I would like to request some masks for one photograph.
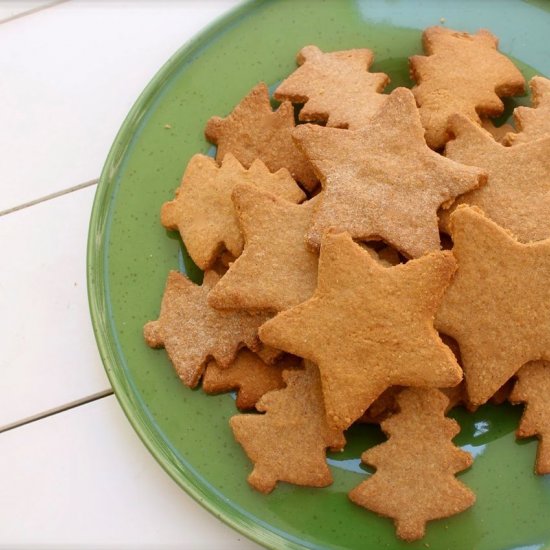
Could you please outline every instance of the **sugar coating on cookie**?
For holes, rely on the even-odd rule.
[[[526,403],[525,409],[516,433],[517,437],[522,438],[537,436],[539,441],[535,466],[535,472],[541,475],[550,473],[550,403],[549,399],[550,391],[550,362],[542,361],[534,361],[523,366],[517,373],[517,380],[509,397],[511,403]]]
[[[298,68],[278,86],[274,93],[274,98],[281,101],[286,100],[304,104],[299,113],[299,120],[304,121],[326,121],[327,126],[343,128],[358,128],[363,126],[382,105],[387,96],[380,94],[389,82],[389,77],[383,73],[372,73],[368,71],[374,59],[374,53],[368,49],[355,49],[331,52],[324,52],[314,45],[310,45],[301,49],[297,56]]]
[[[210,307],[207,302],[208,293],[220,278],[214,271],[206,272],[202,286],[195,284],[184,275],[175,271],[170,271],[162,300],[159,318],[146,324],[144,328],[144,337],[147,344],[154,348],[164,347],[178,375],[184,384],[192,388],[198,384],[208,359],[213,358],[222,366],[228,367],[236,356],[238,349],[244,345],[251,349],[256,349],[260,346],[257,335],[258,327],[270,317],[266,314],[252,314],[241,311],[221,312]]]
[[[506,145],[515,145],[535,140],[545,136],[550,135],[550,79],[539,76],[535,76],[529,83],[532,95],[532,107],[519,106],[514,111],[514,119],[517,133],[511,132],[507,133],[504,139]]]
[[[443,298],[435,320],[436,329],[454,338],[460,346],[468,399],[474,406],[484,404],[528,361],[541,359],[550,360],[550,284],[550,239],[523,245],[476,208],[461,206],[451,215],[451,233],[454,243],[452,252],[458,263],[458,269]]]
[[[439,390],[430,388],[406,388],[396,397],[399,411],[382,422],[381,427],[388,437],[388,441],[372,448],[363,453],[361,461],[376,468],[376,472],[349,493],[349,497],[355,503],[379,514],[393,519],[398,537],[407,541],[418,540],[424,536],[426,523],[431,520],[452,516],[465,510],[475,503],[475,494],[455,477],[456,473],[466,469],[473,463],[472,456],[454,445],[451,440],[461,431],[457,421],[444,417],[449,401]]]
[[[263,162],[257,159],[246,170],[232,154],[228,152],[223,159],[221,167],[210,157],[199,154],[193,156],[187,166],[174,200],[164,203],[161,212],[161,222],[166,228],[179,231],[188,252],[195,263],[203,270],[211,268],[218,258],[223,259],[224,250],[228,251],[233,259],[239,256],[242,251],[243,239],[231,198],[233,188],[240,183],[246,183],[271,192],[289,201],[297,203],[305,199],[305,195],[287,170],[283,168],[274,173],[270,172]]]
[[[489,175],[486,184],[459,197],[451,209],[440,213],[442,227],[447,231],[449,215],[460,203],[480,207],[485,214],[501,226],[510,231],[522,242],[536,241],[550,237],[550,135],[535,141],[522,143],[512,147],[506,147],[498,143],[483,129],[462,115],[455,115],[450,118],[450,127],[455,138],[447,143],[445,154],[450,159],[482,169]]]
[[[313,166],[321,181],[323,188],[307,238],[311,246],[318,248],[323,234],[329,228],[349,232],[353,238],[361,240],[383,240],[410,257],[417,257],[440,249],[437,210],[442,205],[447,206],[455,197],[484,183],[485,175],[482,170],[450,161],[430,149],[423,138],[424,133],[412,93],[408,89],[398,88],[389,95],[382,110],[377,112],[366,127],[359,130],[346,130],[309,125],[298,126],[292,135]]]
[[[317,281],[318,255],[307,247],[304,236],[312,220],[313,207],[317,199],[315,198],[301,205],[294,204],[248,185],[239,184],[235,188],[232,195],[239,222],[243,232],[245,243],[242,255],[235,261],[210,294],[209,299],[210,305],[217,308],[282,311],[306,300],[313,294]]]
[[[345,429],[358,419],[385,390],[392,385],[446,387],[457,385],[462,378],[462,372],[449,348],[442,343],[432,324],[433,318],[455,269],[455,260],[450,252],[433,253],[394,267],[384,267],[346,234],[329,232],[325,235],[321,249],[317,287],[313,298],[279,314],[262,326],[259,333],[263,342],[311,361],[319,366],[328,421],[334,428]]]
[[[243,447],[246,453],[254,464],[254,468],[248,478],[250,485],[262,493],[269,493],[274,489],[278,481],[285,481],[292,484],[316,487],[324,487],[332,483],[332,476],[326,461],[326,448],[342,448],[345,443],[342,433],[331,429],[326,422],[325,412],[318,369],[315,365],[306,362],[303,370],[284,371],[283,376],[286,383],[286,388],[265,394],[256,405],[257,410],[267,413],[262,415],[252,414],[234,416],[229,421],[236,439]]]
[[[492,33],[483,29],[474,34],[462,32],[438,26],[426,28],[422,36],[423,48],[426,56],[415,55],[409,59],[411,78],[418,82],[412,89],[419,107],[422,123],[426,130],[426,140],[429,146],[435,149],[441,148],[450,137],[447,122],[450,115],[460,113],[477,123],[481,122],[479,115],[497,116],[503,112],[504,106],[500,98],[524,94],[525,80],[518,68],[504,55],[497,50],[498,40]]]
[[[291,134],[295,126],[293,105],[285,100],[274,112],[271,106],[268,89],[265,83],[260,83],[251,90],[226,118],[216,116],[209,119],[205,129],[205,134],[208,140],[217,145],[216,159],[220,162],[227,153],[232,153],[247,169],[256,159],[260,158],[272,172],[284,168],[309,191],[317,187],[317,180],[308,162],[292,141]]]

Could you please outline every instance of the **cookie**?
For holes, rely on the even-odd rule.
[[[235,358],[238,349],[244,345],[253,350],[259,347],[257,335],[258,327],[270,317],[264,313],[255,315],[242,311],[220,312],[207,305],[207,295],[219,279],[218,275],[211,271],[206,272],[202,286],[196,285],[181,273],[171,270],[168,278],[162,301],[159,319],[146,324],[144,328],[144,337],[147,344],[154,348],[164,347],[179,377],[184,384],[192,388],[198,384],[208,359],[213,358],[221,367],[228,367]]]
[[[261,344],[260,349],[254,351],[258,355],[262,361],[270,365],[275,363],[281,359],[285,355],[283,351]]]
[[[326,448],[342,448],[345,442],[342,434],[330,429],[326,421],[318,369],[315,365],[305,362],[303,370],[284,371],[283,377],[287,385],[286,388],[265,394],[255,406],[266,415],[251,414],[234,416],[229,421],[236,439],[243,447],[246,453],[254,464],[254,468],[248,479],[251,486],[263,493],[270,493],[279,481],[314,487],[324,487],[332,483],[332,476],[326,461]]]
[[[481,119],[481,127],[489,133],[490,133],[495,141],[508,145],[507,141],[509,133],[514,131],[514,127],[510,124],[505,123],[500,126],[495,126],[493,122],[489,119]]]
[[[393,414],[398,410],[397,401],[397,397],[404,387],[399,386],[392,386],[382,393],[380,397],[375,401],[358,421],[362,423],[380,424],[384,420]],[[463,380],[461,383],[455,386],[447,388],[442,388],[438,390],[448,398],[448,404],[445,410],[445,414],[457,406],[461,405],[468,406],[465,402],[466,396]]]
[[[308,190],[313,190],[317,185],[317,180],[308,162],[292,142],[291,133],[295,126],[293,105],[289,102],[283,102],[276,111],[272,110],[268,88],[264,83],[260,83],[238,104],[227,118],[213,117],[207,122],[205,133],[207,139],[217,145],[216,159],[220,162],[227,153],[232,153],[247,169],[256,159],[260,158],[271,171],[276,171],[282,168],[287,168],[293,178],[300,182]]]
[[[361,240],[383,240],[409,257],[416,257],[440,249],[437,210],[441,205],[446,205],[457,196],[484,183],[485,176],[482,170],[452,162],[427,147],[415,102],[410,90],[399,87],[389,95],[384,106],[371,120],[368,126],[360,130],[344,130],[303,124],[295,129],[293,136],[312,164],[322,183],[323,191],[316,207],[312,226],[307,236],[310,246],[318,248],[323,234],[330,227],[350,233],[353,238]]]
[[[212,307],[224,309],[270,310],[276,312],[285,310],[306,300],[312,295],[317,283],[318,256],[306,246],[304,236],[311,222],[313,207],[317,199],[313,199],[301,205],[294,204],[248,185],[236,185],[232,195],[240,226],[244,236],[245,244],[243,253],[232,265],[210,294],[209,303]]]
[[[550,391],[550,363],[542,361],[534,361],[523,366],[517,373],[517,380],[508,399],[513,403],[525,403],[526,406],[518,428],[516,434],[518,438],[537,436],[539,441],[535,466],[535,472],[541,475],[550,473],[550,403],[549,399]]]
[[[220,367],[215,361],[210,361],[207,365],[202,381],[202,389],[209,394],[215,394],[227,392],[233,390],[237,390],[236,405],[240,410],[253,409],[260,398],[268,392],[282,388],[286,385],[283,380],[283,369],[297,368],[301,362],[297,359],[289,356],[275,365],[268,365],[255,354],[246,349],[242,349],[229,367],[225,368]]]
[[[541,359],[550,360],[550,284],[550,239],[528,244],[520,243],[476,208],[461,206],[451,215],[451,232],[454,243],[452,252],[458,263],[458,270],[444,296],[436,316],[435,325],[438,330],[453,337],[459,343],[468,397],[473,405],[482,405],[490,398],[528,361]]]
[[[183,176],[181,184],[177,190],[175,199],[164,204],[161,211],[161,222],[166,228],[179,231],[188,252],[195,263],[203,270],[211,268],[216,260],[226,249],[229,253],[229,259],[238,257],[242,251],[243,238],[238,225],[231,197],[232,189],[239,183],[246,183],[271,192],[291,202],[299,203],[306,197],[285,168],[272,174],[260,160],[254,160],[248,170],[244,168],[234,156],[228,153],[223,160],[220,168],[213,158],[198,154],[192,157]]]
[[[358,242],[359,245],[365,250],[375,259],[380,262],[380,264],[386,267],[389,267],[397,265],[402,262],[398,252],[390,246],[385,246],[376,249],[372,247],[372,243],[366,244],[368,243]]]
[[[494,405],[500,405],[506,402],[509,398],[515,383],[515,379],[512,378],[506,382],[503,386],[501,386],[489,400],[488,402]]]
[[[520,106],[514,110],[514,119],[517,133],[509,132],[503,142],[507,145],[515,145],[536,140],[550,134],[550,79],[539,76],[535,76],[529,83],[532,95],[532,108]]]
[[[400,386],[391,386],[380,395],[357,421],[358,423],[371,424],[379,424],[397,410],[397,404],[396,397],[403,388]]]
[[[493,34],[486,30],[479,30],[475,35],[436,26],[427,28],[422,35],[423,48],[427,56],[414,55],[409,60],[411,78],[418,83],[412,90],[419,106],[420,116],[423,125],[426,129],[426,140],[429,146],[435,149],[441,148],[450,137],[447,124],[449,116],[458,113],[479,124],[481,115],[492,117],[500,115],[504,111],[504,106],[500,98],[523,94],[525,89],[525,80],[521,73],[509,59],[497,50],[498,40]]]
[[[513,147],[506,147],[498,143],[484,130],[463,116],[457,115],[450,118],[450,127],[456,138],[446,144],[445,155],[450,159],[485,170],[489,176],[486,185],[467,193],[456,200],[453,208],[445,212],[441,212],[441,225],[447,231],[450,212],[459,204],[478,206],[489,217],[499,225],[509,230],[523,243],[550,237],[550,135],[537,141],[519,144]]]
[[[310,45],[301,49],[297,56],[297,62],[301,66],[282,82],[274,92],[274,98],[280,101],[289,100],[294,103],[304,103],[298,115],[301,121],[325,121],[327,126],[353,129],[363,127],[382,105],[387,96],[381,93],[390,80],[385,73],[372,73],[368,71],[374,59],[374,53],[368,49],[355,49],[332,52],[323,52],[316,46]]]
[[[462,372],[449,348],[442,343],[432,324],[432,319],[455,269],[455,260],[450,252],[433,253],[394,267],[384,267],[351,239],[348,234],[327,232],[323,240],[319,265],[318,284],[312,299],[279,314],[259,328],[260,339],[265,343],[311,361],[319,366],[328,421],[333,428],[345,429],[358,419],[383,392],[392,385],[449,387],[458,384],[462,378]]]
[[[413,541],[422,538],[428,521],[452,516],[465,510],[475,503],[475,494],[455,477],[456,473],[468,468],[473,462],[472,456],[454,445],[451,440],[460,432],[460,427],[456,421],[445,417],[448,400],[439,390],[428,388],[406,388],[397,397],[399,411],[382,422],[381,426],[389,440],[366,451],[361,457],[363,462],[376,468],[376,472],[349,493],[351,501],[374,512],[394,520],[397,536],[405,541]]]

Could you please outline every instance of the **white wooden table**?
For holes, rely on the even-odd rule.
[[[152,458],[126,419],[110,387],[97,352],[88,311],[85,270],[87,228],[98,177],[114,136],[137,96],[165,61],[183,44],[206,25],[238,4],[237,0],[14,1],[0,0],[0,403],[0,547],[140,548],[239,549],[260,548],[207,513],[174,483]]]

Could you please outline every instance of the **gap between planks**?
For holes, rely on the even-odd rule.
[[[0,20],[0,25],[19,19],[28,15],[32,15],[33,14],[56,6],[67,2],[70,0],[56,0],[44,5],[38,6],[22,12],[13,15]]]
[[[40,203],[45,202],[64,195],[81,189],[95,185],[98,183],[99,179],[94,179],[63,190],[49,194],[44,196],[21,204],[13,207],[0,211],[0,217],[23,209]]]
[[[58,407],[49,410],[17,421],[6,425],[0,428],[0,434],[35,422],[58,414],[95,401],[113,395],[114,393],[112,389],[107,389]]]

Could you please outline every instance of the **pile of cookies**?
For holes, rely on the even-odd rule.
[[[378,422],[389,441],[365,451],[361,460],[377,470],[348,495],[356,504],[394,520],[398,536],[409,541],[423,537],[427,521],[459,513],[474,504],[475,494],[454,476],[472,464],[472,456],[451,443],[460,426],[444,414],[458,403],[472,410],[491,400],[527,403],[517,435],[540,437],[536,472],[550,473],[550,451],[545,439],[550,423],[550,321],[550,80],[537,76],[531,82],[534,106],[515,109],[515,127],[496,128],[489,119],[504,112],[501,98],[526,93],[523,75],[497,48],[498,40],[487,30],[469,34],[433,26],[423,32],[424,55],[409,58],[414,87],[383,93],[390,77],[369,71],[374,55],[369,49],[328,52],[307,45],[297,54],[298,67],[272,94],[282,104],[273,111],[267,86],[260,82],[225,118],[213,117],[206,123],[206,137],[217,146],[216,160],[198,153],[190,160],[175,198],[162,206],[161,221],[166,228],[179,231],[189,254],[205,275],[200,287],[178,272],[170,272],[158,319],[145,324],[145,340],[151,347],[164,347],[183,384],[210,393],[237,390],[236,407],[252,412],[231,417],[231,430],[255,466],[247,479],[256,490],[269,493],[279,481],[318,488],[332,482],[325,452],[345,448],[345,431],[355,422]]]

